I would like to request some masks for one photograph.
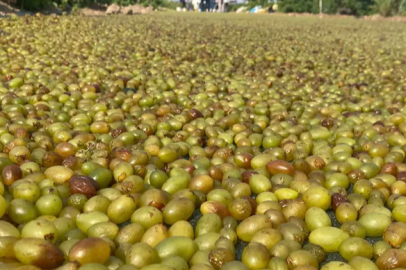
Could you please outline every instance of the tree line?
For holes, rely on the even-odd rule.
[[[91,6],[94,7],[95,5],[102,6],[106,6],[112,4],[117,4],[123,6],[125,6],[137,4],[145,6],[162,7],[166,7],[170,8],[175,6],[174,3],[167,0],[14,0],[16,6],[22,8],[26,10],[35,12],[43,10],[52,5],[65,10],[66,7],[70,7],[74,9],[78,8],[82,8]],[[2,0],[6,3],[8,1]]]
[[[406,0],[322,0],[322,12],[326,14],[344,14],[348,15],[361,16],[373,14],[380,14],[384,16],[406,15]],[[105,5],[113,4],[126,5],[140,4],[146,6],[151,5],[155,7],[163,6],[166,7],[174,7],[174,3],[167,0],[13,0],[17,6],[23,6],[25,10],[37,11],[42,9],[51,4],[62,8],[68,5],[75,8],[81,8],[96,4]],[[288,13],[320,13],[319,0],[278,0],[278,11]],[[254,6],[259,4],[263,6],[270,6],[274,0],[249,0],[248,6]]]
[[[326,14],[342,14],[359,16],[363,16],[373,14],[380,14],[383,16],[406,15],[406,0],[322,0],[322,12]],[[280,0],[278,3],[278,10],[282,12],[290,13],[294,12],[299,13],[320,13],[319,0]]]

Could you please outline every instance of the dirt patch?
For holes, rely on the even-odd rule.
[[[123,6],[119,6],[114,4],[107,7],[107,6],[92,7],[86,8],[81,9],[80,13],[85,16],[95,16],[116,15],[120,14],[123,15],[130,15],[145,14],[149,13],[153,11],[153,7],[152,6],[146,7],[139,5]]]
[[[106,5],[99,4],[95,3],[91,3],[88,7],[84,8],[83,8],[79,11],[81,15],[88,16],[104,16],[108,6]]]
[[[85,16],[103,16],[105,15],[105,11],[94,9],[88,8],[84,8],[80,10],[80,13]]]
[[[406,22],[406,17],[397,16],[391,17],[384,17],[380,15],[373,15],[371,16],[367,16],[361,17],[364,19],[374,21],[387,21],[402,22]]]
[[[106,11],[107,16],[108,15],[119,14],[123,9],[127,9],[127,7],[122,8],[122,7],[116,4],[113,4],[109,6],[108,7]]]
[[[108,15],[121,14],[126,15],[145,14],[149,13],[153,11],[153,7],[152,6],[146,7],[139,5],[135,4],[137,5],[124,6],[126,7],[115,5],[117,4],[111,4],[107,9],[105,13]]]

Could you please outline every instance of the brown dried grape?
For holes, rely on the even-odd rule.
[[[340,204],[345,203],[349,203],[350,201],[343,195],[338,193],[334,193],[331,197],[331,205],[333,210],[336,211],[337,208]]]
[[[203,118],[204,116],[199,110],[195,109],[190,109],[188,112],[188,117],[192,120],[199,118]]]
[[[406,251],[398,249],[388,249],[381,255],[377,258],[376,263],[376,264],[380,270],[393,269],[398,268],[402,268],[406,267]]]
[[[16,165],[12,164],[14,165],[9,165],[5,166],[2,172],[3,182],[5,185],[10,186],[16,181],[22,178],[23,174],[22,171],[18,165]]]
[[[281,160],[270,161],[266,166],[266,170],[267,169],[269,173],[273,175],[282,173],[287,174],[293,176],[295,169],[291,163]]]
[[[62,165],[63,159],[57,152],[50,151],[52,152],[47,152],[43,155],[42,160],[42,165],[47,168],[55,166]]]
[[[97,182],[90,177],[86,176],[78,175],[73,175],[69,180],[69,186],[71,194],[82,194],[89,198],[96,195],[99,188],[99,186]]]

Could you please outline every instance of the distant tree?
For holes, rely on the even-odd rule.
[[[399,7],[398,13],[402,15],[406,15],[406,0],[402,0]]]
[[[404,0],[375,0],[375,5],[374,7],[376,12],[383,16],[401,15],[405,15],[406,11],[406,1]]]
[[[291,13],[293,12],[298,13],[311,13],[315,11],[314,6],[314,0],[280,0],[278,3],[278,10],[282,12]],[[318,4],[318,0],[317,1],[317,6]]]
[[[322,7],[322,13],[333,14],[338,13],[342,14],[355,15],[360,16],[369,14],[371,12],[374,5],[374,0],[328,0],[323,0]],[[305,13],[303,12],[320,13],[319,0],[280,0],[279,5],[280,11],[289,13],[290,12]],[[401,0],[375,0],[376,1],[403,1]]]
[[[336,0],[321,0],[323,1],[322,6],[322,13],[325,14],[336,14],[338,9],[337,2]],[[320,13],[319,6],[319,0],[313,0],[313,8],[312,13]]]
[[[45,8],[51,4],[52,4],[52,1],[50,0],[30,0],[26,1],[22,0],[17,0],[16,3],[16,5],[20,8],[33,11],[39,11]]]
[[[372,8],[374,4],[374,0],[338,0],[337,3],[338,7],[338,11],[340,14],[344,14],[361,16],[370,14],[372,10]]]
[[[248,7],[250,8],[254,8],[252,7],[258,6],[258,5],[263,7],[270,6],[271,4],[269,0],[249,0],[248,3]]]

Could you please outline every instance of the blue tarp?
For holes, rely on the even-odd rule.
[[[255,7],[250,10],[250,13],[256,13],[263,7],[259,5]]]

